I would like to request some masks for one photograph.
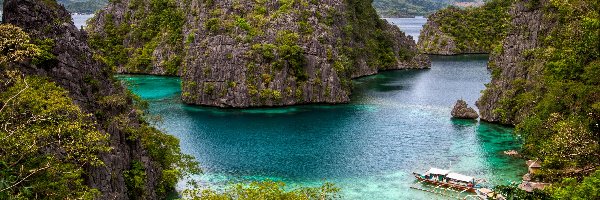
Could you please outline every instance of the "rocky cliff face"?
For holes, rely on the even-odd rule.
[[[412,39],[393,26],[380,19],[368,0],[274,1],[265,2],[224,0],[226,1],[182,1],[166,3],[168,8],[173,8],[173,15],[182,22],[182,30],[167,31],[159,38],[170,38],[180,42],[172,45],[156,39],[158,45],[153,52],[152,69],[144,72],[151,73],[159,71],[161,58],[176,57],[182,81],[183,99],[186,103],[222,107],[281,106],[308,103],[339,103],[348,102],[351,88],[351,78],[374,74],[381,70],[417,68],[429,68],[429,61],[427,57],[419,54]],[[144,22],[137,23],[136,12],[152,12],[157,6],[143,3],[147,7],[133,6],[141,0],[131,1],[124,0],[112,4],[93,21],[91,31],[93,37],[105,38],[109,35],[105,29],[131,23],[144,27]],[[130,47],[129,41],[138,41],[131,38],[137,30],[125,32],[124,47]],[[180,52],[163,49],[176,49]],[[118,28],[124,30],[129,28]]]
[[[129,169],[133,160],[141,161],[145,169],[146,177],[144,181],[146,190],[139,194],[139,198],[154,199],[158,198],[155,188],[157,188],[161,170],[158,164],[152,160],[139,140],[129,140],[127,135],[118,121],[113,120],[118,116],[127,119],[125,125],[131,128],[139,127],[141,122],[131,99],[127,97],[125,89],[113,79],[111,70],[96,60],[92,59],[93,55],[86,41],[86,34],[78,30],[72,23],[70,14],[61,6],[54,1],[24,0],[5,0],[3,22],[13,24],[22,28],[35,40],[52,41],[51,53],[57,57],[38,64],[24,63],[17,67],[22,72],[28,75],[35,75],[47,77],[69,91],[70,96],[78,106],[82,108],[85,112],[93,114],[94,120],[98,122],[98,127],[101,131],[110,135],[110,141],[111,151],[100,156],[105,165],[101,167],[88,167],[86,182],[89,186],[99,189],[102,193],[101,199],[127,199],[127,189],[123,175],[125,171]],[[112,97],[121,99],[112,103],[105,103]]]
[[[531,50],[541,45],[541,39],[553,26],[555,23],[544,18],[544,12],[541,6],[548,1],[542,1],[542,3],[532,6],[525,1],[514,4],[510,10],[510,14],[512,18],[510,25],[512,27],[503,41],[501,48],[490,56],[490,62],[488,67],[492,70],[492,80],[483,94],[476,104],[480,111],[481,119],[486,121],[507,124],[516,124],[522,121],[526,114],[531,111],[532,106],[524,106],[517,110],[512,111],[514,106],[507,105],[507,99],[513,99],[522,92],[530,90],[535,82],[540,82],[543,70],[543,60],[533,60],[531,56]],[[525,104],[534,102],[522,102]]]
[[[487,2],[484,6],[480,7],[468,8],[463,9],[455,7],[451,7],[440,10],[429,16],[427,22],[424,26],[419,37],[418,47],[420,51],[427,54],[444,55],[471,54],[490,53],[495,45],[504,38],[506,29],[504,25],[508,23],[508,8],[510,5],[510,1],[504,1],[496,0]]]
[[[446,16],[444,12],[440,12],[438,11],[428,17],[428,22],[424,25],[419,38],[418,47],[423,53],[437,55],[453,55],[471,53],[487,53],[489,52],[480,47],[471,46],[467,46],[462,48],[457,47],[456,41],[454,36],[448,33],[442,31],[440,22],[440,18],[449,17],[453,16]],[[458,12],[464,12],[459,10],[458,10]]]
[[[535,158],[540,161],[542,168],[536,172],[535,178],[545,181],[553,182],[566,177],[580,177],[587,176],[588,170],[596,170],[600,161],[598,141],[600,130],[600,33],[600,18],[598,14],[600,10],[600,4],[595,0],[560,1],[540,0],[521,0],[514,3],[510,11],[511,19],[509,31],[501,46],[491,56],[489,67],[492,71],[492,80],[477,103],[483,120],[516,126],[516,131],[523,139],[524,144],[521,152],[528,157]]]
[[[473,108],[469,107],[467,103],[464,100],[460,99],[461,100],[457,100],[457,101],[451,112],[451,114],[453,118],[464,119],[477,119],[479,116],[477,112]]]
[[[147,0],[123,0],[111,2],[94,16],[86,29],[90,34],[90,46],[100,52],[103,60],[119,73],[136,73],[162,75],[179,75],[181,62],[183,55],[184,34],[182,32],[184,14],[180,5],[167,0],[160,0],[151,2]]]

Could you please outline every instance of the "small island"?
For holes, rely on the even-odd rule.
[[[133,2],[119,1],[111,2],[107,8],[101,11],[91,20],[88,28],[93,48],[100,49],[100,55],[121,73],[133,73],[171,75],[179,75],[182,79],[182,100],[189,104],[220,107],[246,108],[250,107],[283,106],[313,103],[344,104],[350,101],[352,79],[377,73],[384,70],[430,68],[430,62],[428,57],[418,52],[415,42],[396,27],[379,18],[369,1],[328,2],[314,1],[243,2],[230,0],[183,4],[173,2],[155,6],[145,0]],[[161,24],[160,29],[154,28],[155,24]],[[134,28],[128,24],[138,24]]]
[[[479,118],[477,111],[470,107],[468,107],[468,105],[463,99],[457,101],[451,113],[453,118],[462,119],[475,119]]]

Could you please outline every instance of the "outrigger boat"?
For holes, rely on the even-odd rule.
[[[482,188],[477,180],[473,177],[451,172],[448,170],[439,169],[435,168],[432,168],[423,174],[415,173],[413,171],[413,174],[419,181],[443,187],[450,188],[454,189],[458,191],[465,192],[476,193],[478,188]]]

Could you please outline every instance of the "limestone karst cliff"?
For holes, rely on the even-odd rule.
[[[534,65],[525,64],[533,62],[526,52],[532,50],[541,46],[542,35],[550,30],[555,23],[544,19],[544,13],[539,4],[534,7],[528,7],[523,3],[513,5],[510,11],[511,19],[511,26],[515,27],[508,32],[507,36],[503,41],[499,51],[493,53],[490,57],[489,68],[493,71],[491,84],[487,88],[477,103],[481,116],[482,120],[507,124],[516,124],[522,121],[527,114],[531,111],[532,106],[527,106],[509,113],[502,114],[498,109],[507,107],[502,105],[503,99],[511,99],[516,97],[523,90],[514,86],[524,87],[526,82],[538,81],[542,75],[542,64]],[[514,85],[519,80],[522,84]],[[536,61],[543,62],[541,59]]]
[[[3,22],[17,26],[29,35],[34,43],[44,45],[47,51],[43,60],[37,62],[30,60],[11,64],[1,70],[15,70],[27,77],[39,77],[65,89],[75,105],[84,112],[89,120],[95,122],[94,129],[108,135],[108,144],[111,150],[96,155],[102,160],[102,165],[85,165],[82,180],[83,184],[100,192],[99,199],[162,199],[174,186],[174,182],[181,173],[174,169],[183,156],[179,151],[178,140],[150,127],[143,117],[143,112],[139,110],[134,99],[120,83],[112,77],[114,72],[95,57],[88,45],[86,34],[75,27],[68,12],[53,0],[5,0]],[[53,176],[69,176],[61,173],[72,168],[59,168],[52,171],[39,171],[36,175],[46,179]],[[59,149],[48,152],[39,152],[48,157],[59,155],[66,157],[77,156],[69,154],[70,149]],[[136,176],[125,176],[134,169],[138,171]],[[29,182],[25,181],[15,187],[26,187]],[[72,188],[72,194],[77,196],[79,188]],[[33,186],[28,194],[37,195]],[[22,108],[21,112],[28,113],[28,108]],[[73,154],[86,154],[87,152],[73,152]],[[41,195],[53,198],[51,193]],[[59,134],[57,141],[61,142]],[[132,185],[134,177],[136,182]]]
[[[397,28],[380,19],[368,0],[331,0],[309,1],[305,0],[283,1],[157,1],[165,4],[150,4],[142,0],[124,0],[112,3],[95,18],[88,29],[92,38],[92,43],[121,73],[178,74],[182,77],[183,99],[186,103],[222,107],[243,107],[278,106],[311,103],[348,103],[351,90],[351,78],[374,74],[381,70],[417,68],[428,68],[430,64],[427,57],[418,53],[414,41]]]
[[[497,44],[503,39],[506,34],[509,17],[508,11],[512,1],[496,0],[487,2],[484,6],[479,7],[467,8],[449,7],[438,11],[429,16],[427,22],[424,26],[419,37],[418,47],[421,52],[428,54],[445,55],[490,53]]]
[[[479,109],[482,120],[492,122],[517,126],[515,131],[524,138],[523,152],[526,156],[536,158],[542,161],[542,172],[535,174],[540,178],[549,181],[554,181],[561,177],[585,176],[587,173],[565,173],[572,169],[596,169],[600,160],[598,141],[600,130],[600,56],[600,22],[598,1],[588,0],[579,0],[566,2],[543,0],[524,0],[515,2],[510,9],[511,20],[507,35],[500,46],[491,53],[489,63],[492,79],[476,104]]]

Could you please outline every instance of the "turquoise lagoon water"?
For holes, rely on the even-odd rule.
[[[268,179],[282,181],[298,186],[315,186],[326,180],[342,188],[343,199],[423,199],[440,198],[427,193],[409,188],[416,183],[410,173],[424,171],[431,167],[447,168],[454,171],[486,179],[491,184],[506,183],[517,180],[526,170],[522,161],[505,156],[502,151],[519,147],[518,139],[512,133],[512,129],[492,124],[468,120],[452,120],[450,114],[451,108],[456,100],[461,98],[473,104],[489,78],[489,73],[485,67],[487,56],[433,57],[433,69],[392,71],[355,80],[355,88],[351,103],[339,105],[309,105],[280,108],[250,109],[221,109],[185,105],[180,100],[180,80],[176,78],[151,76],[120,76],[134,92],[150,102],[149,112],[162,117],[160,128],[180,139],[183,151],[196,157],[206,173],[198,178],[204,185],[218,188],[233,182]]]
[[[149,112],[162,117],[162,122],[156,126],[180,139],[183,151],[196,157],[206,173],[196,178],[206,187],[222,188],[231,183],[267,179],[285,182],[292,186],[317,186],[326,181],[332,182],[342,189],[341,195],[346,199],[441,199],[442,197],[409,188],[417,183],[410,173],[424,171],[431,167],[446,168],[464,174],[486,179],[489,184],[502,184],[518,180],[526,171],[523,161],[503,155],[501,151],[520,148],[519,138],[513,135],[511,128],[470,120],[453,120],[450,115],[451,109],[456,100],[461,98],[473,105],[491,76],[486,67],[487,55],[466,55],[447,57],[432,57],[432,68],[428,70],[411,70],[391,71],[355,80],[351,103],[338,105],[308,105],[279,108],[247,109],[223,109],[184,105],[180,99],[180,82],[179,78],[151,76],[119,76],[131,90],[150,103]],[[414,34],[425,21],[421,19],[400,19],[395,22],[406,32]]]

